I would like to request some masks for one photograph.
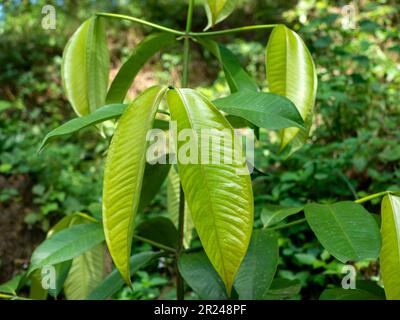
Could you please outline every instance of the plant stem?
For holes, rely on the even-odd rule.
[[[243,32],[252,30],[265,29],[266,29],[272,28],[278,25],[276,24],[264,24],[260,25],[256,25],[239,27],[230,29],[213,31],[205,32],[189,32],[189,36],[202,37],[213,36],[229,34]]]
[[[162,244],[146,238],[142,237],[138,235],[133,235],[133,238],[140,241],[147,243],[153,246],[158,248],[175,254],[176,252],[177,251],[173,248]]]
[[[179,271],[178,264],[178,259],[183,250],[184,231],[185,199],[183,189],[181,184],[180,186],[179,209],[178,228],[179,236],[178,247],[176,257],[176,272],[177,276],[176,281],[176,292],[177,300],[184,300],[184,285],[182,277]],[[183,49],[183,59],[182,82],[182,87],[187,87],[189,80],[189,65],[190,53],[189,51],[190,47],[189,42],[190,38],[189,34],[191,29],[194,3],[194,0],[189,0],[187,15],[186,26],[184,38]]]
[[[270,228],[267,228],[267,230],[278,230],[287,228],[298,224],[302,224],[302,223],[306,222],[306,219],[304,218],[297,220],[286,224]]]
[[[376,198],[384,196],[390,194],[397,194],[397,192],[393,191],[384,191],[377,193],[358,199],[353,202],[358,203],[360,204]]]
[[[161,25],[150,22],[137,18],[125,15],[119,14],[108,13],[104,13],[100,12],[102,13],[96,13],[97,16],[101,16],[106,17],[119,19],[132,21],[137,23],[151,27],[165,32],[171,33],[176,35],[183,36],[185,35],[185,32],[179,31],[178,30],[162,26]]]
[[[1,294],[0,292],[0,299],[4,299],[17,300],[32,300],[27,298],[17,296],[17,295]]]

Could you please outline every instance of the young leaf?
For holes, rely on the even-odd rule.
[[[290,216],[298,213],[302,211],[304,207],[285,207],[274,205],[265,205],[261,213],[261,220],[263,224],[264,227],[266,228],[278,223],[283,220]]]
[[[63,54],[62,65],[62,75],[64,88],[67,96],[74,110],[78,116],[84,116],[94,111],[99,107],[104,105],[107,92],[109,69],[109,58],[104,27],[104,19],[100,17],[92,17],[84,22],[68,41]]]
[[[72,265],[69,273],[64,285],[64,289],[65,295],[68,300],[82,300],[86,299],[91,291],[100,283],[103,278],[104,266],[104,245],[98,245],[79,256],[73,259]]]
[[[205,8],[208,21],[208,23],[205,29],[206,30],[210,28],[227,18],[232,12],[235,8],[237,3],[237,0],[206,0],[205,3]]]
[[[104,240],[104,234],[101,225],[96,223],[91,223],[89,224],[79,224],[59,232],[47,239],[36,248],[32,255],[31,264],[28,274],[39,268],[48,265],[52,265],[69,260],[96,246]]]
[[[137,227],[136,232],[139,235],[150,240],[163,244],[172,248],[177,248],[178,244],[178,237],[179,239],[177,228],[173,224],[170,219],[163,217],[155,217],[144,221]]]
[[[109,250],[115,264],[126,282],[130,285],[129,258],[131,254],[132,237],[134,228],[134,221],[139,205],[146,160],[146,135],[152,127],[157,109],[166,89],[156,86],[148,89],[133,101],[124,112],[119,121],[110,145],[105,166],[103,189],[103,214],[104,232]]]
[[[71,134],[85,128],[113,118],[119,117],[126,108],[128,106],[125,104],[112,104],[110,105],[106,105],[85,116],[73,119],[65,123],[49,132],[45,137],[42,142],[38,152],[39,152],[52,140],[57,137]]]
[[[87,299],[90,300],[102,300],[106,299],[111,296],[119,290],[124,284],[124,280],[121,276],[120,272],[116,269],[115,269],[94,289],[93,289]],[[161,255],[157,252],[142,252],[131,256],[130,261],[130,274],[131,276],[140,269],[147,265],[151,261]]]
[[[365,259],[376,259],[379,254],[381,241],[378,227],[373,217],[359,204],[348,201],[343,201],[331,205],[329,204],[324,205],[315,203],[307,204],[304,210],[307,221],[320,242],[335,258],[344,263],[350,261],[357,261]]]
[[[315,100],[317,87],[317,79],[315,67],[311,55],[303,41],[295,32],[283,25],[278,25],[273,30],[269,39],[266,51],[266,70],[268,83],[270,92],[285,96],[294,103],[307,126],[306,129],[292,128],[283,129],[281,133],[281,149],[283,149],[288,143],[292,141],[292,152],[301,147],[305,142],[308,136],[312,121]]]
[[[174,224],[176,228],[178,228],[179,222],[179,213],[180,191],[180,181],[179,176],[174,166],[171,166],[167,181],[167,205],[168,215]],[[184,229],[184,247],[189,247],[193,234],[193,228],[194,228],[190,212],[186,200],[185,203]]]
[[[139,43],[132,54],[122,66],[111,84],[107,94],[106,102],[107,104],[118,103],[123,103],[126,95],[136,76],[145,63],[157,52],[162,48],[175,42],[175,35],[168,33],[159,33],[157,34],[152,34]]]
[[[242,90],[231,95],[220,99],[214,100],[213,103],[221,110],[229,114],[241,117],[260,127],[273,130],[292,127],[304,128],[303,124],[304,124],[303,120],[293,103],[285,97],[270,93],[258,92],[247,90]]]
[[[381,208],[382,224],[381,228],[382,240],[382,247],[380,257],[381,272],[386,296],[388,300],[400,300],[400,197],[392,195],[387,195],[383,198]]]
[[[184,279],[193,290],[199,295],[201,299],[214,300],[226,300],[227,298],[225,287],[223,282],[215,270],[204,252],[199,252],[195,253],[185,253],[180,256],[178,262],[179,271]]]
[[[240,62],[236,56],[226,47],[212,40],[200,38],[198,38],[197,41],[217,58],[223,68],[226,80],[232,93],[242,90],[258,91],[259,90],[258,86],[254,80],[241,66]]]
[[[226,133],[233,143],[228,143],[223,146],[213,144],[207,150],[210,157],[224,159],[226,155],[231,158],[231,165],[221,160],[219,164],[209,162],[206,156],[200,152],[205,149],[199,142],[195,146],[196,150],[191,157],[196,157],[195,163],[184,163],[178,158],[178,167],[179,175],[193,221],[205,251],[212,264],[226,285],[228,295],[230,292],[234,278],[246,253],[252,231],[253,219],[253,196],[250,176],[239,144],[229,123],[210,101],[196,91],[189,89],[174,89],[167,92],[167,100],[171,113],[171,119],[177,121],[178,133],[185,129],[191,129],[195,140],[200,141],[203,131],[211,129]],[[178,140],[178,151],[186,142]]]
[[[273,233],[265,230],[254,230],[247,254],[243,262],[235,279],[234,286],[239,295],[239,299],[244,300],[263,300],[270,286],[277,268],[279,251],[277,240]]]

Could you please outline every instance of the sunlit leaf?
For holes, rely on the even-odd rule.
[[[210,28],[227,18],[232,12],[235,8],[237,4],[237,0],[205,0],[205,7],[208,23],[205,29],[206,30]]]
[[[224,282],[229,295],[235,276],[246,253],[252,231],[253,219],[253,198],[251,181],[239,141],[235,139],[233,130],[229,123],[210,101],[196,91],[189,89],[174,89],[167,92],[167,100],[171,113],[171,119],[177,121],[178,132],[184,129],[191,129],[195,140],[201,141],[201,134],[208,129],[213,129],[229,138],[232,143],[224,143],[223,149],[220,144],[211,143],[209,148],[201,148],[201,143],[198,143],[193,152],[194,162],[185,163],[178,156],[178,170],[184,192],[192,217],[195,226],[205,251],[212,264]],[[178,151],[187,143],[178,140]],[[227,157],[231,159],[231,164],[221,161]],[[208,156],[201,153],[201,149],[208,151]],[[211,163],[218,157],[222,160],[217,163]]]
[[[156,86],[147,90],[133,101],[124,112],[119,121],[108,151],[104,175],[103,194],[103,220],[105,236],[110,253],[116,266],[120,271],[125,281],[130,284],[130,260],[132,239],[135,217],[139,206],[142,183],[146,162],[146,149],[147,145],[146,138],[148,131],[152,127],[157,109],[166,89]]]
[[[307,139],[311,126],[317,87],[317,77],[315,67],[311,55],[303,41],[295,32],[283,25],[278,25],[273,30],[269,39],[266,51],[266,69],[269,91],[286,97],[294,103],[303,119],[306,124],[306,129],[292,128],[283,129],[281,133],[281,150],[291,141],[291,152],[295,151],[303,145]]]
[[[382,278],[387,299],[392,300],[400,300],[400,197],[393,195],[386,195],[383,199],[381,208],[382,224],[381,228],[382,242],[382,247],[380,255],[380,263]]]
[[[104,105],[107,91],[109,72],[109,56],[107,47],[104,23],[104,19],[100,17],[92,17],[83,23],[70,39],[66,46],[63,54],[62,67],[62,75],[64,88],[69,101],[76,113],[80,116],[84,116]]]

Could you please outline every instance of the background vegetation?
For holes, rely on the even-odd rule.
[[[384,190],[395,190],[400,178],[400,45],[399,22],[400,5],[397,0],[354,1],[358,9],[355,29],[342,28],[342,8],[348,2],[322,0],[276,1],[268,0],[258,1],[242,0],[239,9],[221,24],[219,28],[260,23],[285,23],[302,35],[316,62],[319,80],[315,126],[308,144],[288,159],[277,153],[276,138],[263,132],[257,149],[256,166],[266,174],[256,174],[253,178],[256,206],[256,225],[262,225],[260,214],[266,204],[297,205],[313,200],[322,203],[355,198]],[[98,10],[130,14],[180,29],[184,29],[186,4],[182,1],[163,0],[135,1],[53,1],[57,14],[56,30],[44,30],[41,26],[41,8],[52,1],[15,1],[0,3],[0,284],[26,268],[32,251],[44,238],[47,230],[62,217],[77,212],[84,212],[96,216],[102,215],[100,202],[104,153],[109,143],[91,129],[53,144],[42,155],[36,155],[40,142],[48,131],[75,116],[63,93],[60,74],[61,55],[67,40],[84,19]],[[301,225],[281,231],[279,277],[300,280],[302,289],[297,298],[316,299],[324,288],[340,284],[342,266],[321,247],[307,227]],[[134,294],[126,287],[114,296],[119,299],[174,298],[173,281],[169,278],[170,270],[164,264],[156,264],[135,275]],[[180,85],[180,46],[155,56],[136,79],[130,93],[132,97],[150,85],[159,83]],[[234,39],[230,36],[220,37],[241,58],[242,64],[265,88],[264,52],[268,34],[264,31],[256,33],[244,33]],[[190,77],[191,87],[197,87],[210,97],[224,96],[228,91],[218,66],[201,47],[193,46]],[[115,71],[135,46],[150,30],[130,23],[110,21],[107,28],[112,65]],[[363,262],[356,265],[361,278],[380,281],[377,264]],[[164,189],[146,211],[146,217],[166,213],[166,193]],[[193,30],[200,30],[205,26],[206,17],[199,1],[193,23]],[[379,206],[372,202],[367,209],[379,213]],[[144,251],[148,244],[135,248]]]

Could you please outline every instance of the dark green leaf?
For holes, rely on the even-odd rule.
[[[279,253],[277,240],[273,233],[265,230],[254,230],[248,251],[235,279],[234,286],[239,295],[239,299],[244,300],[262,300],[267,293],[275,274],[278,262],[278,255]]]
[[[381,298],[371,293],[361,289],[350,289],[337,288],[333,289],[327,289],[321,294],[320,299],[321,300],[381,300]]]
[[[176,228],[170,219],[163,217],[156,217],[143,222],[137,227],[136,232],[139,235],[150,240],[160,243],[173,248],[176,248],[178,244],[178,232]]]
[[[179,259],[178,266],[183,278],[188,284],[202,299],[217,300],[224,300],[228,298],[226,292],[224,283],[218,275],[204,252],[198,252],[196,253],[186,253],[181,255]]]
[[[290,280],[282,278],[277,278],[272,281],[272,282],[270,287],[267,293],[264,297],[264,299],[269,300],[278,300],[287,299],[292,297],[295,295],[299,294],[301,289],[301,285],[299,280]]]
[[[335,258],[344,263],[348,261],[358,261],[364,259],[376,259],[379,254],[381,242],[379,229],[373,217],[359,204],[349,201],[345,201],[329,205],[325,205],[312,203],[305,206],[305,216],[307,221],[321,243]]]
[[[294,104],[288,99],[279,95],[270,93],[258,92],[247,90],[242,90],[226,97],[212,101],[218,108],[229,114],[241,117],[260,127],[274,130],[292,127],[304,128],[304,123],[300,114]]]
[[[124,280],[121,276],[120,272],[116,268],[89,294],[88,300],[103,300],[110,297],[120,289],[124,284]],[[143,252],[135,255],[131,256],[130,261],[130,274],[131,276],[139,270],[145,266],[152,260],[160,255],[160,253],[154,252]]]
[[[298,213],[302,211],[304,207],[286,207],[275,205],[271,205],[267,204],[269,205],[265,205],[261,213],[261,220],[264,226],[265,227],[269,227],[280,222],[290,216]]]

